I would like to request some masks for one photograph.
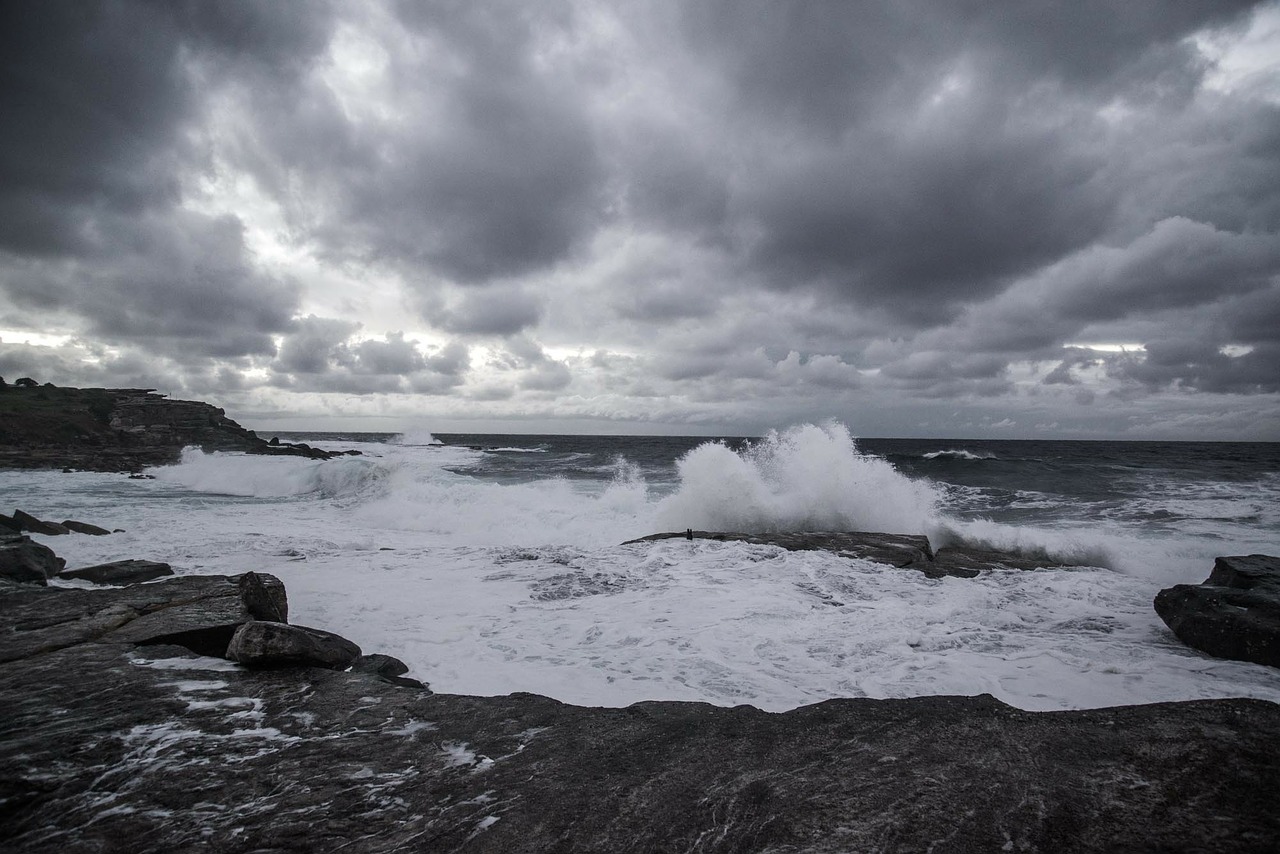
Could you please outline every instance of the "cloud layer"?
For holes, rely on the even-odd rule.
[[[861,434],[1280,439],[1280,70],[1259,57],[1280,55],[1280,7],[1275,2],[1058,4],[770,2],[608,4],[597,2],[118,3],[5,5],[0,16],[0,117],[11,131],[0,139],[0,370],[60,383],[144,384],[216,400],[234,413],[313,424],[388,417],[508,428],[751,432],[800,419],[840,418]]]

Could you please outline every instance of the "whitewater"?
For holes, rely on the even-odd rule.
[[[337,631],[369,651],[395,655],[438,692],[490,695],[527,691],[582,705],[620,706],[643,700],[689,700],[778,711],[830,698],[989,694],[1025,710],[1053,710],[1217,697],[1252,697],[1280,702],[1280,672],[1263,666],[1214,659],[1182,645],[1155,615],[1150,602],[1160,587],[1202,581],[1219,554],[1280,553],[1280,471],[1275,446],[1208,447],[1078,443],[881,442],[856,442],[840,424],[800,425],[750,442],[586,437],[435,437],[425,431],[393,436],[306,437],[321,447],[363,452],[326,461],[185,451],[180,464],[148,470],[153,480],[98,473],[0,472],[0,500],[46,518],[73,518],[120,530],[111,536],[38,537],[75,567],[130,557],[169,562],[179,574],[272,573],[288,587],[292,622]],[[862,560],[734,542],[677,539],[623,546],[630,538],[685,528],[734,531],[854,530],[928,534],[935,547],[959,541],[1052,556],[1079,566],[939,579]]]

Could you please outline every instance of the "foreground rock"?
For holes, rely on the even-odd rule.
[[[370,673],[308,668],[253,670],[195,654],[154,629],[129,631],[153,617],[190,628],[189,602],[209,614],[208,630],[228,616],[284,610],[284,594],[270,575],[235,578],[184,578],[115,590],[32,589],[0,598],[1,647],[7,658],[0,672],[0,838],[8,849],[29,852],[126,851],[702,851],[1271,851],[1280,829],[1273,801],[1280,788],[1280,705],[1250,700],[1221,700],[1058,713],[1023,713],[986,696],[831,701],[781,714],[692,703],[651,702],[620,709],[582,709],[528,694],[486,698],[438,695]]]
[[[326,460],[335,454],[301,444],[279,443],[272,445],[230,419],[223,410],[199,401],[171,400],[148,389],[82,389],[38,386],[0,387],[0,468],[66,468],[103,471],[137,471],[144,467],[178,462],[183,447],[194,446],[207,451],[238,451],[247,453],[294,455]]]
[[[935,552],[926,536],[863,532],[787,532],[756,534],[688,530],[684,532],[658,533],[624,543],[629,544],[672,539],[706,539],[718,541],[735,541],[776,546],[794,551],[809,550],[831,551],[843,557],[868,560],[920,571],[932,578],[948,576],[969,578],[989,569],[1031,569],[1060,567],[1065,565],[1045,557],[1029,556],[964,546],[947,546]]]
[[[1264,555],[1218,557],[1209,578],[1200,585],[1179,585],[1159,591],[1154,602],[1155,610],[1180,640],[1188,645],[1217,657],[1251,662],[1280,667],[1280,557]]]

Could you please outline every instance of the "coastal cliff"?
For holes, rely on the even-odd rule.
[[[63,468],[100,471],[137,471],[147,466],[176,463],[184,447],[193,446],[206,451],[235,451],[257,454],[287,454],[327,460],[332,453],[302,445],[268,442],[226,416],[224,410],[203,402],[170,399],[149,389],[65,388],[20,381],[0,386],[0,468]]]

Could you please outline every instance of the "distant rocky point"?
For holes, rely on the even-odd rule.
[[[303,456],[312,459],[327,459],[338,454],[304,445],[264,440],[226,416],[223,409],[198,401],[173,400],[150,389],[63,388],[23,378],[10,385],[0,381],[0,468],[49,469],[136,472],[147,466],[170,464],[179,461],[182,449],[191,445],[206,451],[235,451],[254,454]]]

